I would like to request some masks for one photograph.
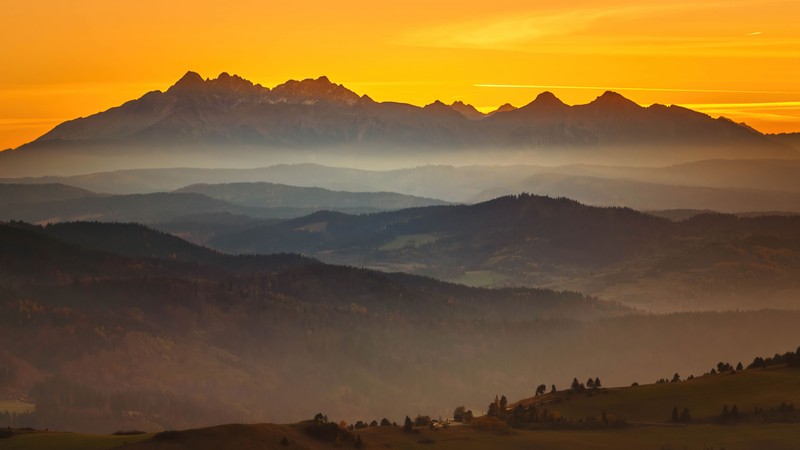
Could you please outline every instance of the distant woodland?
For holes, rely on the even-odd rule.
[[[290,255],[258,256],[228,256],[137,225],[77,223],[42,228],[18,223],[0,226],[0,294],[3,391],[38,405],[34,413],[15,416],[16,424],[76,430],[171,429],[234,421],[290,422],[309,417],[324,404],[327,414],[335,418],[388,417],[396,422],[409,413],[448,414],[454,405],[466,404],[478,412],[490,393],[502,391],[515,398],[531,395],[544,378],[566,385],[576,374],[602,374],[605,386],[658,377],[679,367],[699,372],[712,359],[742,360],[800,339],[798,313],[777,311],[688,313],[643,316],[624,306],[580,294],[542,289],[478,289],[411,275],[382,273],[358,268],[329,266],[308,258]],[[91,246],[80,242],[91,235]]]

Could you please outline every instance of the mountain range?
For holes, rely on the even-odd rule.
[[[492,114],[482,114],[473,107],[462,103],[445,104],[437,101],[423,107],[394,102],[377,102],[323,78],[287,82],[270,89],[225,72],[215,79],[205,79],[190,71],[166,91],[154,91],[122,105],[94,115],[64,122],[34,141],[10,152],[0,152],[1,176],[86,173],[100,168],[175,167],[178,161],[192,161],[193,165],[243,167],[257,162],[299,162],[323,158],[327,161],[414,160],[425,154],[431,160],[472,158],[482,155],[484,161],[494,161],[483,152],[497,152],[510,160],[537,158],[590,162],[616,160],[671,163],[711,158],[798,158],[800,153],[789,144],[723,118],[718,119],[678,106],[651,105],[645,108],[615,93],[607,92],[585,105],[568,106],[547,91],[519,109],[504,105]]]

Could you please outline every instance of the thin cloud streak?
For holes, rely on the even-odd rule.
[[[442,25],[415,31],[405,36],[399,43],[426,47],[514,49],[518,45],[530,42],[545,37],[570,35],[587,28],[596,21],[610,17],[650,15],[659,11],[676,10],[707,7],[708,3],[685,3],[676,5],[636,5],[617,7],[595,8],[584,8],[564,11],[545,13],[537,11],[501,17]]]
[[[774,108],[783,109],[793,109],[800,108],[800,101],[785,101],[781,102],[764,102],[742,103],[714,103],[692,104],[682,104],[689,108],[726,108],[749,109],[770,109]]]
[[[605,86],[581,86],[559,85],[531,85],[509,84],[474,84],[473,87],[503,88],[536,89],[566,89],[589,90],[635,91],[666,92],[706,93],[731,93],[754,94],[777,94],[800,95],[800,92],[790,91],[747,90],[706,89],[663,88],[633,87]]]
[[[714,0],[703,2],[689,2],[685,1],[668,4],[636,4],[623,6],[585,7],[543,12],[535,10],[504,16],[487,17],[482,19],[452,23],[414,30],[404,36],[396,43],[426,47],[489,49],[521,51],[546,51],[545,48],[530,49],[531,43],[550,37],[577,37],[582,32],[592,27],[599,21],[620,18],[633,22],[656,18],[665,13],[676,12],[688,12],[735,6],[751,5],[755,3],[751,0],[719,2]],[[593,34],[589,37],[593,46],[600,36]],[[694,37],[699,42],[706,42],[709,37]],[[677,35],[672,35],[676,42],[685,39]],[[545,47],[554,45],[558,46],[557,42],[546,42]],[[762,31],[746,34],[750,36],[760,35]],[[571,45],[576,43],[568,40],[562,43]]]

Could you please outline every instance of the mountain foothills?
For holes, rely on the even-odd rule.
[[[22,195],[24,185],[0,185],[1,219],[45,223],[91,220],[143,223],[193,242],[233,254],[301,253],[329,263],[412,273],[473,286],[526,286],[573,290],[648,311],[668,312],[684,310],[798,308],[796,293],[800,287],[800,216],[781,212],[726,215],[707,210],[667,210],[644,213],[625,208],[591,207],[572,200],[530,195],[506,196],[472,205],[449,205],[442,201],[389,193],[338,192],[265,183],[234,183],[214,185],[191,185],[169,193],[102,195],[62,185],[31,185],[30,194]],[[90,236],[80,244],[92,245]]]
[[[442,199],[453,202],[472,203],[510,194],[525,192],[556,197],[565,196],[587,204],[602,206],[625,206],[642,210],[677,209],[704,209],[734,213],[761,211],[800,211],[800,185],[796,174],[800,171],[800,160],[708,160],[662,167],[634,167],[599,165],[535,166],[425,166],[388,170],[367,170],[307,164],[279,165],[249,169],[200,169],[182,168],[129,170],[64,177],[32,177],[0,179],[3,184],[63,184],[97,192],[117,194],[146,194],[179,190],[191,185],[231,184],[226,187],[206,187],[204,193],[229,202],[244,200],[244,189],[249,201],[240,206],[276,207],[276,195],[290,195],[286,187],[258,183],[270,183],[356,193],[388,191],[430,199]],[[365,194],[354,194],[352,199],[339,198],[335,208],[330,199],[315,199],[316,205],[343,211],[354,203],[364,206],[382,204],[387,209],[436,203],[431,200],[416,199],[414,204],[406,201],[393,205],[389,196],[374,203],[362,203]],[[291,200],[306,203],[307,199],[292,194]],[[235,199],[230,191],[235,188],[239,191]],[[290,200],[284,197],[280,202],[287,204]],[[212,194],[211,189],[217,190],[220,195]],[[222,196],[221,189],[229,191]]]
[[[268,183],[257,183],[214,185],[192,185],[172,192],[120,195],[104,195],[56,183],[25,186],[20,184],[0,184],[0,205],[7,206],[0,214],[0,220],[22,220],[30,222],[53,222],[83,220],[93,220],[146,223],[170,221],[190,216],[195,220],[207,216],[233,215],[246,216],[258,219],[298,217],[323,209],[353,213],[363,213],[399,209],[415,206],[444,205],[448,203],[443,201],[385,192],[344,192],[315,188],[297,187]]]
[[[418,355],[418,345],[446,339],[455,345],[463,336],[489,325],[522,317],[529,321],[610,316],[628,309],[577,294],[528,289],[487,290],[470,288],[407,275],[393,275],[327,265],[293,255],[229,257],[139,226],[90,223],[75,223],[39,228],[21,224],[1,226],[2,254],[0,283],[2,366],[10,375],[3,380],[3,395],[32,400],[37,404],[34,422],[63,429],[108,430],[118,427],[168,428],[235,420],[302,418],[313,410],[320,399],[349,413],[393,403],[425,402],[423,393],[436,386],[415,386],[419,377],[434,377],[447,363],[431,354]],[[452,350],[469,366],[471,349]],[[429,361],[420,367],[415,358]]]
[[[523,285],[575,290],[652,311],[742,308],[797,308],[796,293],[800,287],[800,216],[741,217],[706,213],[678,223],[628,209],[590,207],[568,199],[523,195],[503,197],[479,204],[428,207],[357,216],[328,212],[217,235],[207,244],[229,252],[248,253],[300,252],[331,263],[372,267],[390,271],[405,271],[468,284],[488,286]]]
[[[262,424],[232,424],[178,431],[172,430],[149,434],[142,431],[121,431],[109,436],[54,433],[23,429],[2,430],[1,438],[8,439],[13,448],[45,448],[56,440],[83,448],[196,449],[238,448],[243,449],[278,449],[288,447],[309,449],[382,447],[389,448],[443,448],[481,449],[502,447],[515,449],[548,448],[553,450],[670,448],[793,449],[800,412],[795,407],[800,397],[796,379],[800,365],[799,349],[770,357],[755,357],[749,365],[720,362],[703,375],[682,377],[679,372],[650,384],[633,383],[630,387],[609,387],[597,377],[589,377],[585,384],[574,378],[570,387],[559,389],[540,384],[534,396],[511,403],[505,396],[496,395],[487,408],[487,413],[478,415],[464,406],[458,406],[442,420],[418,413],[414,419],[407,415],[402,426],[386,418],[351,422],[330,420],[326,414],[318,413],[311,419],[288,425]]]
[[[496,156],[485,155],[486,149],[523,162],[535,158],[552,161],[673,163],[712,158],[799,158],[800,152],[784,137],[774,138],[723,118],[717,119],[677,106],[652,105],[645,108],[611,91],[584,105],[568,106],[546,91],[521,108],[503,107],[488,115],[460,102],[449,105],[437,101],[424,107],[392,102],[376,102],[365,95],[358,95],[324,77],[287,82],[270,89],[224,73],[215,79],[205,79],[190,71],[167,91],[154,91],[122,105],[94,115],[65,122],[34,141],[15,150],[0,153],[0,175],[11,176],[89,173],[101,170],[146,167],[177,167],[190,160],[194,166],[225,167],[282,162],[325,161],[332,164],[348,161],[373,162],[411,162],[424,155],[428,161],[496,161]]]
[[[20,415],[21,424],[71,430],[172,429],[236,421],[296,421],[314,414],[321,404],[336,417],[390,416],[395,418],[423,412],[442,414],[457,404],[479,405],[488,394],[500,389],[519,398],[546,379],[563,384],[590,365],[611,383],[627,383],[638,378],[653,379],[677,367],[699,372],[711,358],[739,359],[800,338],[797,312],[742,312],[636,316],[623,306],[574,293],[525,288],[477,289],[415,276],[332,266],[294,255],[228,256],[134,224],[69,223],[40,227],[16,223],[1,226],[0,326],[0,391],[21,406],[36,404],[34,412]],[[730,345],[723,348],[696,347],[697,340],[712,341],[724,335]],[[629,370],[641,360],[650,361],[646,367]]]

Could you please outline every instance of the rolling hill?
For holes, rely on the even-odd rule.
[[[0,344],[5,351],[0,356],[0,393],[36,405],[35,413],[17,417],[27,425],[79,431],[131,429],[162,430],[244,421],[298,421],[322,408],[337,417],[400,416],[417,411],[442,411],[457,403],[478,404],[498,388],[518,397],[531,389],[532,379],[561,380],[590,368],[606,375],[608,383],[655,377],[679,364],[694,371],[711,357],[738,358],[800,338],[797,312],[775,311],[646,316],[630,315],[630,309],[579,294],[541,289],[475,289],[421,277],[333,266],[291,255],[259,256],[225,256],[138,225],[75,223],[39,227],[20,224],[0,226]],[[657,353],[660,360],[631,373],[632,362]],[[765,335],[758,341],[724,332],[732,327]],[[717,336],[726,336],[732,346],[724,352],[714,343]]]
[[[57,442],[63,447],[70,445],[107,449],[125,442],[128,447],[140,449],[209,449],[235,447],[240,449],[287,448],[321,449],[332,447],[359,448],[363,447],[464,449],[507,448],[589,449],[702,448],[751,449],[756,448],[793,449],[798,425],[798,412],[794,406],[798,403],[797,368],[776,367],[703,376],[676,383],[651,384],[632,387],[591,389],[577,394],[567,390],[527,399],[511,404],[503,420],[509,421],[513,428],[497,420],[491,429],[482,424],[489,423],[483,418],[464,424],[455,422],[443,430],[420,426],[406,433],[400,426],[384,425],[351,430],[339,429],[337,423],[320,423],[309,420],[289,425],[261,424],[232,424],[196,429],[129,436],[97,436],[15,430],[7,443],[28,448],[47,448]],[[690,411],[690,423],[670,423],[670,414],[674,406]],[[530,419],[533,410],[556,419],[547,422],[525,423],[515,418],[525,412]],[[727,405],[731,410],[735,404],[738,412],[723,421],[722,410]],[[324,434],[315,431],[322,429],[335,432]]]
[[[520,405],[526,408],[533,406],[539,409],[557,410],[563,419],[576,421],[592,418],[598,421],[603,413],[634,423],[667,423],[671,421],[671,412],[676,406],[679,410],[689,408],[693,423],[721,423],[724,405],[732,408],[735,404],[740,412],[739,422],[770,422],[795,421],[799,418],[793,414],[783,415],[779,405],[800,405],[800,393],[797,382],[798,368],[783,366],[700,375],[678,382],[650,383],[627,387],[620,387],[575,393],[568,389],[562,392],[524,399],[509,405],[512,410]],[[755,414],[756,409],[763,409],[763,413]],[[665,374],[669,380],[675,375]]]
[[[799,217],[793,216],[749,217],[706,214],[676,223],[628,209],[590,207],[571,200],[521,195],[504,197],[479,204],[421,208],[358,216],[324,212],[275,224],[219,235],[209,241],[210,246],[232,252],[300,252],[328,262],[372,267],[391,271],[400,270],[476,285],[520,285],[565,288],[621,301],[633,306],[664,312],[685,309],[799,307],[792,299],[800,272]]]
[[[470,427],[451,427],[447,430],[434,431],[422,429],[417,433],[403,433],[399,427],[378,427],[357,431],[365,447],[374,446],[405,449],[480,450],[501,446],[505,449],[518,450],[541,448],[556,450],[636,450],[644,448],[673,448],[708,449],[711,444],[715,449],[746,450],[765,448],[776,450],[795,450],[794,440],[797,430],[797,424],[773,424],[769,425],[743,425],[723,427],[718,425],[702,425],[687,427],[641,426],[623,430],[615,429],[585,430],[580,432],[561,430],[522,430],[502,433],[476,430]],[[45,449],[57,444],[64,450],[92,448],[98,450],[110,450],[125,442],[127,447],[144,450],[180,449],[209,450],[233,446],[243,450],[297,448],[313,450],[331,448],[331,442],[312,439],[302,432],[302,425],[284,425],[254,424],[250,425],[227,425],[170,433],[158,439],[146,440],[151,435],[133,436],[113,436],[79,435],[52,432],[22,433],[7,444],[31,450]],[[355,448],[350,444],[338,443],[343,448]],[[281,444],[285,437],[289,445]]]
[[[0,207],[7,209],[11,209],[37,203],[62,201],[67,200],[81,199],[93,197],[101,197],[99,194],[86,190],[58,183],[51,184],[0,184]]]
[[[480,290],[402,274],[383,274],[355,268],[329,266],[293,255],[231,257],[191,245],[171,236],[134,225],[75,223],[45,227],[0,225],[0,316],[1,368],[10,367],[11,378],[1,380],[0,392],[20,392],[37,405],[34,420],[54,428],[87,430],[126,427],[158,428],[270,417],[300,417],[315,407],[316,398],[328,398],[336,408],[359,410],[376,407],[381,400],[401,396],[395,386],[410,386],[414,366],[403,363],[415,355],[418,342],[475,329],[474,323],[565,318],[588,318],[625,313],[627,308],[575,294],[536,289]],[[375,396],[352,404],[336,392],[355,382]],[[91,405],[138,410],[137,416],[107,415]],[[314,394],[302,399],[294,398],[293,389],[302,387]],[[383,355],[375,345],[397,347],[394,353]],[[324,375],[314,369],[318,363],[328,367]],[[404,394],[419,399],[422,394]]]
[[[324,209],[342,211],[380,211],[447,204],[446,202],[428,198],[422,198],[388,192],[355,192],[333,191],[321,188],[292,186],[263,182],[251,183],[195,184],[174,191],[180,193],[197,193],[216,199],[244,206],[255,207],[283,208],[301,210],[317,210]]]
[[[20,204],[11,209],[4,209],[0,215],[1,220],[18,220],[37,223],[76,221],[136,222],[145,223],[165,221],[190,214],[227,213],[249,214],[255,216],[270,216],[270,211],[244,207],[192,193],[156,193],[152,194],[142,194],[99,196],[86,196],[72,199]]]
[[[398,209],[414,206],[441,205],[447,202],[386,192],[374,193],[348,192],[336,192],[318,188],[296,187],[266,183],[238,183],[215,185],[191,185],[173,192],[161,192],[145,194],[102,195],[81,189],[59,184],[0,184],[0,205],[9,206],[0,213],[0,220],[18,220],[37,223],[45,223],[87,220],[114,222],[130,222],[147,223],[181,221],[194,217],[193,221],[207,222],[209,217],[227,215],[228,219],[238,216],[248,221],[255,219],[270,219],[300,217],[323,209],[327,209],[357,214]],[[223,224],[218,220],[211,222]]]
[[[773,211],[800,212],[800,192],[773,191],[753,189],[671,185],[640,181],[551,173],[540,173],[514,184],[510,184],[478,194],[473,199],[478,202],[519,192],[531,192],[539,195],[562,196],[574,199],[586,204],[601,206],[623,206],[643,211],[658,209],[705,209],[728,213],[739,213],[753,211]]]
[[[61,183],[93,191],[117,194],[148,193],[171,191],[193,184],[220,184],[265,182],[306,187],[319,187],[335,191],[366,192],[390,191],[408,195],[465,203],[484,201],[489,197],[529,190],[533,194],[562,196],[567,194],[583,203],[635,207],[647,205],[647,209],[670,209],[675,207],[676,199],[707,209],[734,213],[767,209],[753,206],[761,202],[780,206],[784,209],[797,209],[795,194],[800,193],[798,178],[800,162],[787,160],[710,160],[685,164],[651,168],[601,165],[535,166],[425,166],[393,170],[364,170],[322,166],[313,164],[280,165],[250,169],[193,169],[185,168],[129,170],[65,177],[11,178],[0,180],[6,183]],[[588,185],[595,188],[587,193]]]

